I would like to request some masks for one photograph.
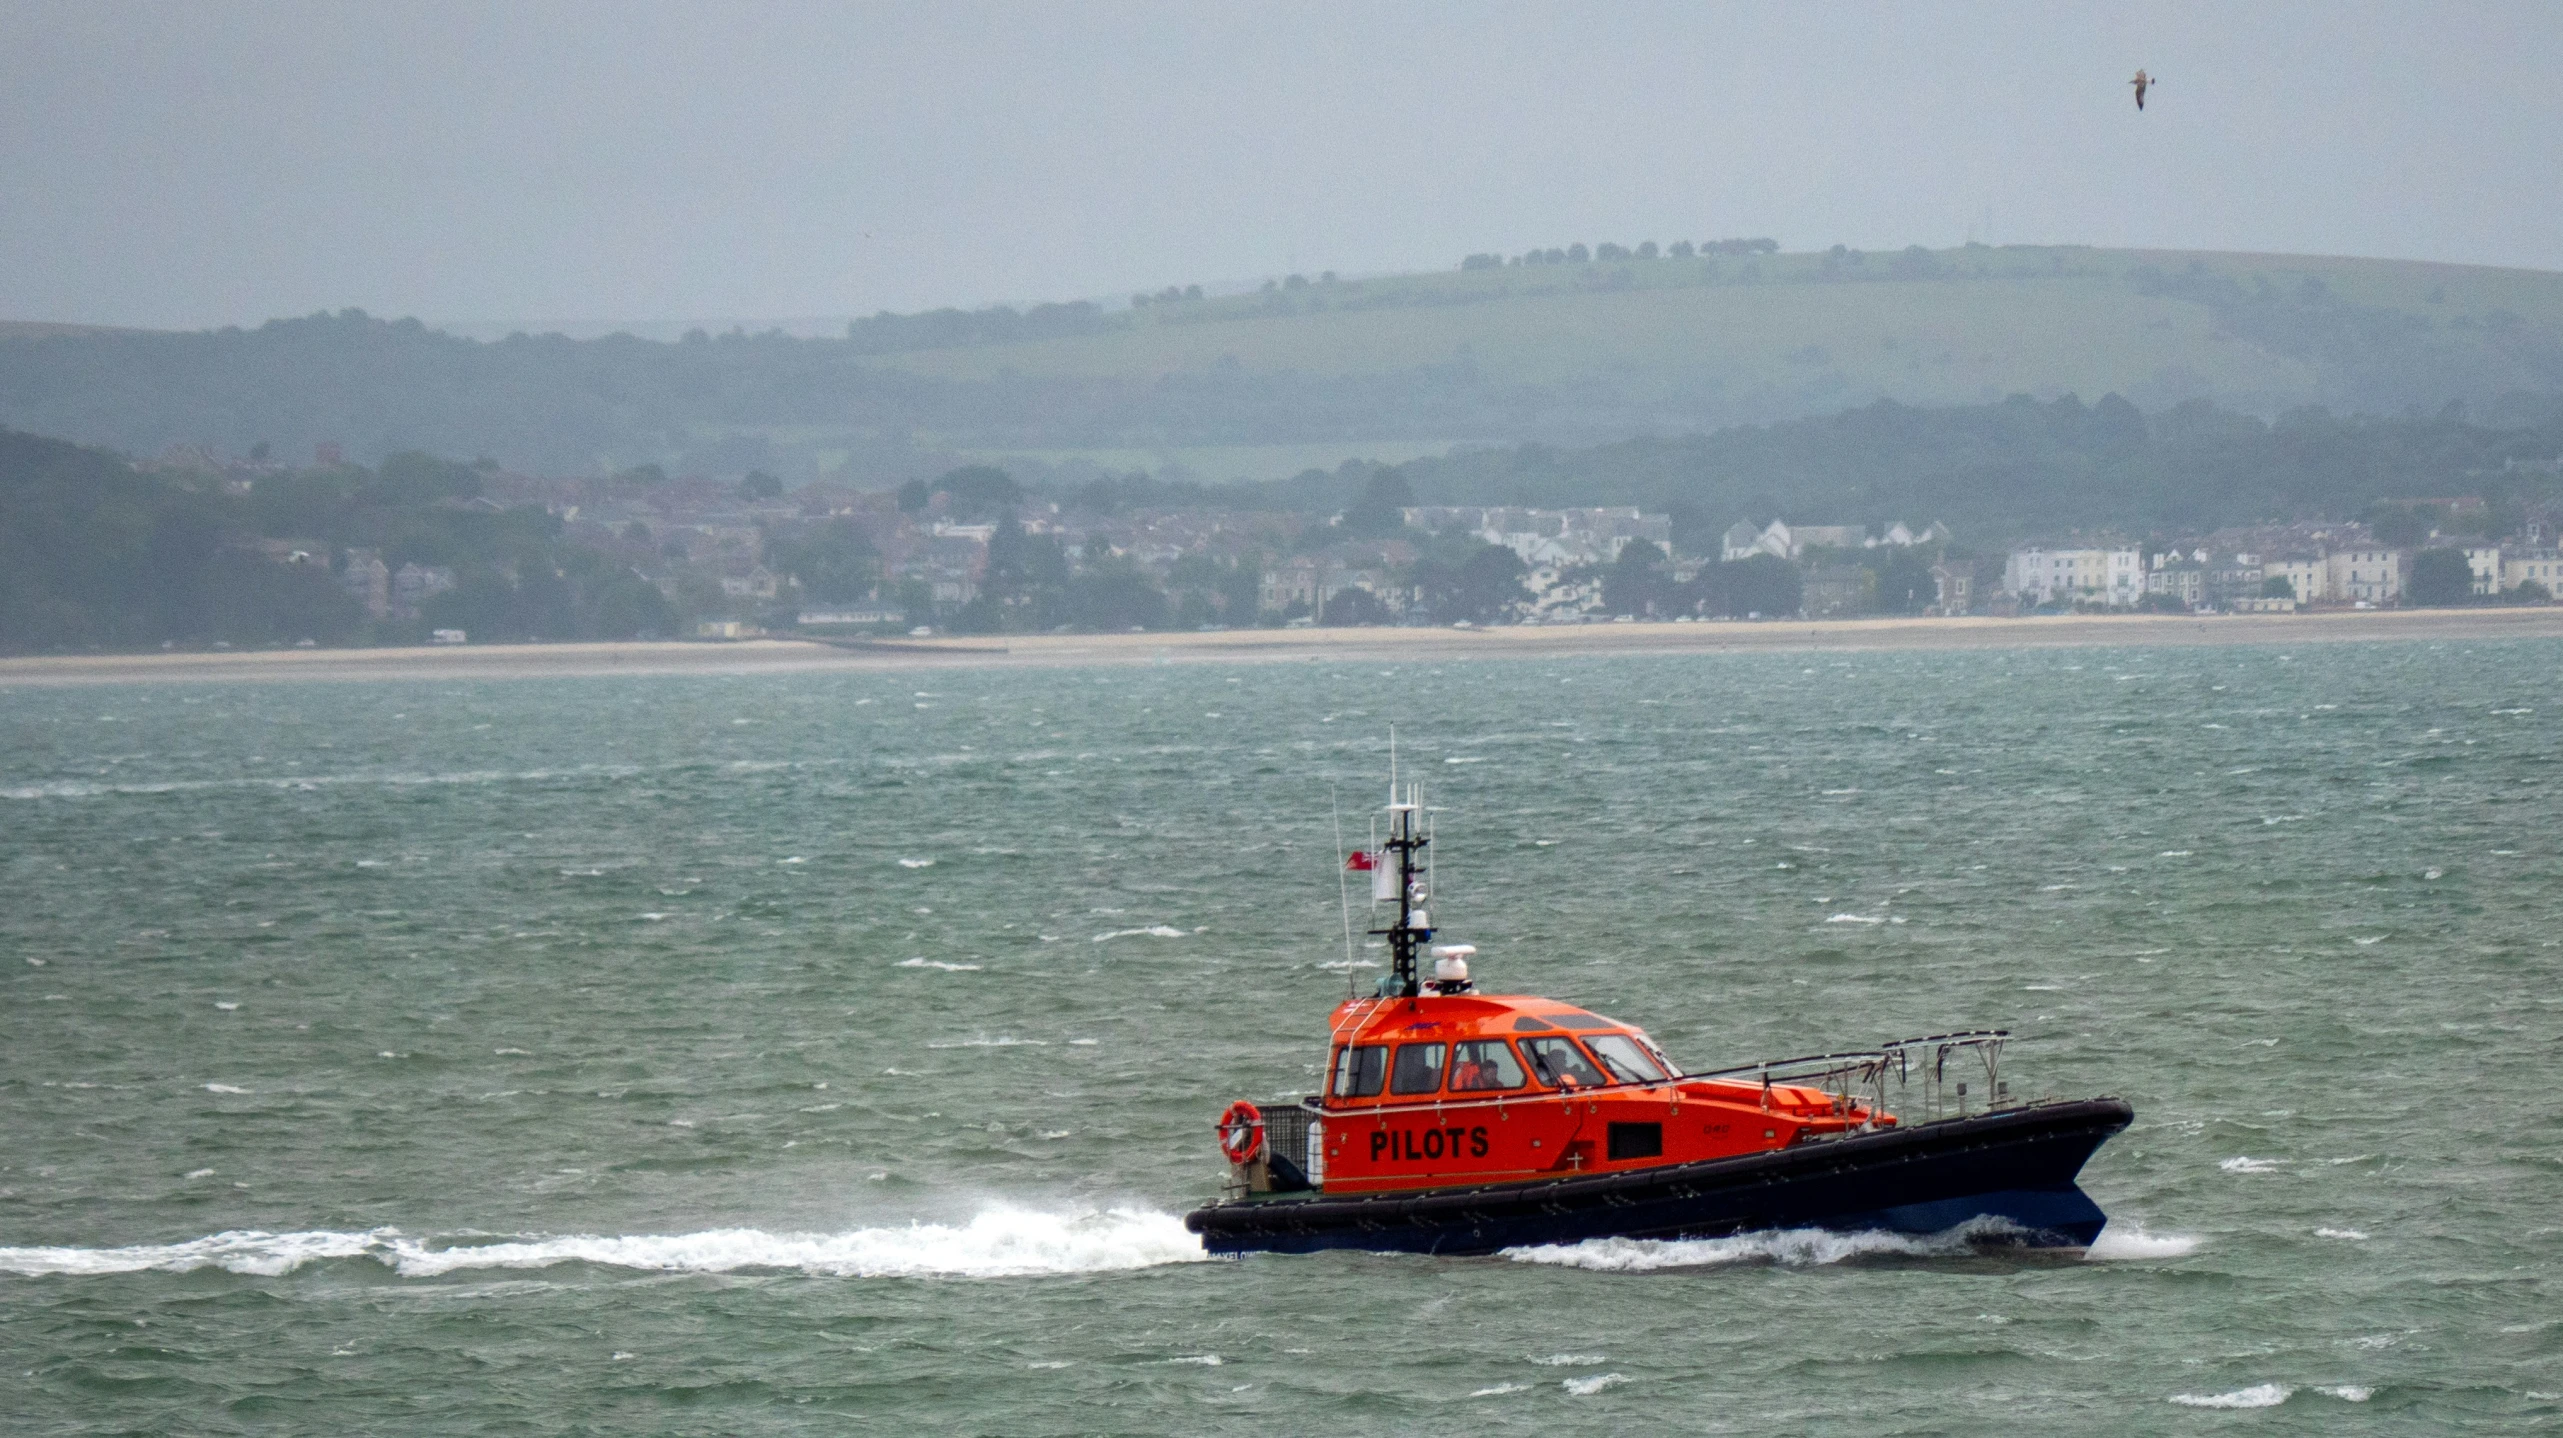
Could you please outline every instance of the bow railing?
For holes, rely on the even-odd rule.
[[[1892,1041],[1874,1048],[1770,1060],[1685,1076],[1686,1081],[1713,1081],[1815,1089],[1829,1096],[1833,1112],[1847,1116],[1860,1107],[1872,1114],[1892,1114],[1905,1123],[1934,1121],[2014,1106],[2001,1071],[2001,1053],[2010,1036],[2006,1030],[1985,1030],[1936,1034]]]

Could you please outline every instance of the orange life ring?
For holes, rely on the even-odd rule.
[[[1266,1126],[1261,1112],[1252,1102],[1241,1099],[1231,1104],[1217,1125],[1220,1146],[1231,1163],[1242,1165],[1250,1163],[1263,1153],[1266,1141]]]

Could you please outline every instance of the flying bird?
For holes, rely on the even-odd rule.
[[[2145,70],[2139,69],[2130,83],[2134,89],[2136,106],[2141,112],[2144,108],[2146,94],[2154,83]]]

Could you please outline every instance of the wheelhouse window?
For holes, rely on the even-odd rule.
[[[1598,1087],[1609,1082],[1570,1040],[1560,1037],[1527,1039],[1522,1041],[1523,1051],[1533,1073],[1544,1085],[1561,1088]]]
[[[1337,1098],[1372,1097],[1381,1092],[1387,1069],[1387,1049],[1383,1046],[1346,1046],[1338,1049],[1332,1093]]]
[[[1500,1091],[1522,1088],[1527,1081],[1524,1069],[1504,1040],[1495,1039],[1460,1043],[1456,1046],[1451,1062],[1450,1089],[1455,1092]]]
[[[1441,1088],[1448,1045],[1437,1043],[1401,1045],[1397,1051],[1390,1087],[1392,1093],[1401,1095],[1434,1093]]]
[[[1662,1047],[1642,1030],[1633,1030],[1630,1035],[1668,1077],[1679,1078],[1684,1076],[1684,1072]]]
[[[1667,1075],[1629,1035],[1614,1033],[1591,1037],[1586,1041],[1594,1054],[1617,1081],[1625,1083],[1653,1082],[1662,1080]]]

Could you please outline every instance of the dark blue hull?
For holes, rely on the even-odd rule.
[[[1930,1234],[1984,1219],[2001,1223],[2005,1240],[2031,1246],[2087,1246],[2098,1236],[2106,1216],[2074,1183],[2089,1155],[2132,1120],[2132,1108],[2119,1099],[2053,1103],[1864,1134],[1734,1158],[1522,1183],[1380,1195],[1289,1195],[1227,1201],[1194,1210],[1185,1221],[1212,1253],[1309,1252],[1340,1248],[1446,1254],[1482,1254],[1520,1246],[1573,1243],[1600,1237],[1707,1238],[1753,1231],[1802,1228]]]

